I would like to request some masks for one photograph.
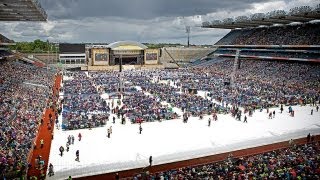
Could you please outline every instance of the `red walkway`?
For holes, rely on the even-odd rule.
[[[48,130],[47,125],[47,123],[50,123],[49,116],[50,112],[52,115],[53,119],[55,119],[55,114],[54,110],[55,108],[54,106],[52,110],[51,108],[46,109],[43,118],[44,121],[42,125],[40,125],[37,136],[35,139],[36,145],[36,149],[34,149],[30,152],[28,160],[29,163],[33,165],[28,170],[28,177],[37,176],[39,180],[41,174],[40,170],[36,169],[35,162],[36,157],[39,155],[41,156],[41,160],[44,160],[45,164],[45,166],[43,170],[42,169],[42,173],[46,174],[47,168],[51,145],[51,140],[52,142],[51,136],[51,132],[53,132],[54,126],[54,121],[51,126],[51,130]],[[62,77],[58,74],[55,79],[52,99],[50,99],[50,102],[53,102],[54,105],[56,100],[59,94],[60,84]],[[40,148],[40,140],[42,139],[44,140],[44,144],[43,148]]]

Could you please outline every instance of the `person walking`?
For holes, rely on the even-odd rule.
[[[141,123],[139,126],[139,134],[141,134],[143,129],[142,128]]]
[[[247,116],[245,114],[244,119],[244,121],[242,122],[247,123]]]
[[[208,125],[210,128],[211,122],[211,118],[209,118],[208,121]]]
[[[49,172],[48,173],[49,177],[53,176],[54,174],[53,166],[50,162],[49,168]]]
[[[316,107],[316,111],[318,112],[319,108],[318,104]]]
[[[79,160],[79,150],[77,150],[76,153],[76,157],[75,161],[81,162]]]
[[[311,109],[311,115],[313,115],[313,109]]]

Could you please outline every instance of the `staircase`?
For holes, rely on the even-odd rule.
[[[234,87],[235,76],[237,68],[238,68],[239,62],[239,58],[240,50],[236,50],[236,54],[234,63],[233,70],[231,74],[231,78],[230,83],[231,87]]]
[[[166,48],[163,48],[164,50],[169,56],[173,61],[175,65],[176,64],[179,68],[180,66],[172,56],[167,50]]]

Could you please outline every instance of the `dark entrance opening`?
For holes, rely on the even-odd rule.
[[[134,65],[138,64],[138,62],[137,57],[122,57],[122,65]],[[115,65],[119,65],[120,63],[120,58],[115,58]]]

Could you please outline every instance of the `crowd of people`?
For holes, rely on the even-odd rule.
[[[147,171],[136,175],[132,179],[136,180],[145,179],[157,179],[161,180],[178,179],[203,179],[207,180],[220,179],[320,179],[320,149],[319,142],[314,141],[303,145],[293,145],[295,142],[291,142],[291,147],[251,156],[236,158],[232,157],[232,153],[224,161],[202,165],[185,167],[152,174]]]
[[[320,27],[318,23],[310,24],[280,26],[260,28],[247,29],[235,30],[232,31],[218,42],[217,45],[233,44],[244,45],[316,45],[320,44],[320,36],[319,38]]]
[[[287,58],[292,58],[311,59],[318,59],[320,55],[320,51],[311,51],[313,50],[307,51],[284,51],[274,50],[273,52],[271,48],[269,51],[260,50],[262,51],[241,50],[240,54],[240,58],[242,56],[261,56],[268,57]],[[227,56],[232,55],[236,55],[236,50],[232,50],[224,49],[223,50],[217,49],[215,52],[215,54],[220,54],[220,56],[224,56],[223,55]]]
[[[307,103],[314,104],[320,100],[319,93],[320,86],[319,79],[320,76],[319,65],[315,64],[284,62],[249,60],[241,60],[241,67],[236,71],[233,87],[222,82],[229,83],[233,69],[234,60],[226,60],[207,67],[194,68],[193,72],[202,74],[203,78],[199,78],[197,83],[193,83],[192,87],[206,90],[205,86],[210,88],[210,92],[209,96],[221,103],[255,109],[264,108],[275,106],[282,104],[288,105],[307,104]],[[184,83],[188,79],[180,82]],[[208,85],[201,86],[206,83]],[[194,79],[189,81],[194,81]]]
[[[88,128],[97,127],[105,125],[108,118],[110,109],[106,102],[100,95],[94,83],[85,73],[81,72],[69,72],[65,75],[71,79],[66,78],[64,81],[64,87],[63,85],[64,94],[62,102],[63,106],[62,115],[62,129],[72,130],[73,129]]]
[[[45,108],[50,106],[51,102],[47,100],[52,96],[52,87],[54,75],[54,72],[19,61],[13,61],[1,60],[0,65],[2,71],[0,71],[0,152],[0,179],[3,176],[8,179],[20,176],[25,173],[28,166],[27,158],[29,153],[33,146],[34,139],[37,134],[39,125]]]

